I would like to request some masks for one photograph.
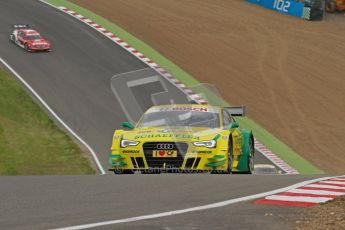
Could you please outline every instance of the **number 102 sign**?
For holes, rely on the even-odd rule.
[[[291,2],[286,0],[274,0],[274,3],[273,8],[279,11],[284,11],[282,12],[288,13],[289,11],[290,5],[291,7]]]
[[[298,2],[294,0],[245,0],[247,1],[261,6],[270,9],[277,11],[281,13],[288,14],[297,17],[302,17],[304,8],[304,3],[302,2]]]

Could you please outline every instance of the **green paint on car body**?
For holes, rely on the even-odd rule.
[[[224,160],[220,161],[210,162],[205,165],[208,167],[212,167],[213,168],[221,166],[225,164],[226,162],[226,160]]]
[[[215,141],[217,141],[221,136],[222,135],[218,134],[212,139]]]
[[[122,161],[118,162],[112,162],[111,166],[112,165],[114,167],[122,167],[127,165],[128,164]]]
[[[225,156],[223,155],[215,155],[212,157],[207,159],[210,160],[214,160],[215,161],[225,158]]]
[[[123,157],[119,154],[110,154],[109,157],[112,158],[119,159],[117,158],[121,158]]]
[[[125,159],[119,154],[109,154],[108,161],[109,164],[113,166],[124,166],[128,164],[122,161]]]
[[[247,171],[249,170],[248,163],[249,154],[250,154],[249,144],[252,134],[252,132],[248,131],[243,131],[242,134],[242,154],[239,158],[237,168],[240,171]]]

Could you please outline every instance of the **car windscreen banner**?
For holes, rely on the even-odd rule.
[[[222,97],[218,89],[213,84],[201,83],[194,85],[188,87],[192,94],[184,92],[179,88],[150,68],[143,69],[114,75],[111,79],[110,86],[115,98],[121,107],[128,120],[135,124],[146,110],[155,105],[178,104],[196,104],[195,97],[201,98],[208,104],[215,106],[225,107],[229,106],[226,101]]]

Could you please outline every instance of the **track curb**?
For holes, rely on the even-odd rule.
[[[285,191],[269,195],[254,202],[256,204],[264,204],[277,205],[290,206],[305,207],[312,206],[330,201],[340,196],[345,196],[345,176],[341,176],[339,177],[327,178],[323,180],[316,181],[312,183],[293,188]]]

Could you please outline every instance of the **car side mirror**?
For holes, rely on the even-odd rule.
[[[123,128],[132,129],[134,129],[134,126],[129,122],[123,122],[122,125]]]
[[[239,128],[239,124],[237,122],[233,121],[230,126],[231,129]]]

